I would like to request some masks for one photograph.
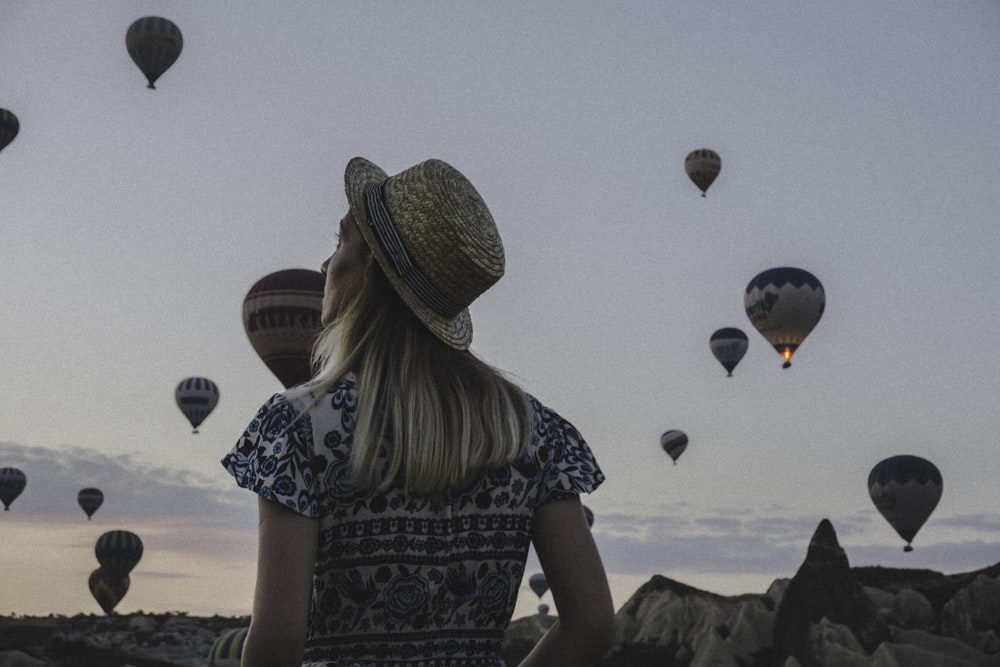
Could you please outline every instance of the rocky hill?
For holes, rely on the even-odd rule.
[[[658,575],[650,578],[617,613],[618,643],[601,662],[601,667],[952,667],[969,666],[1000,667],[1000,563],[978,571],[947,575],[926,570],[851,568],[829,520],[820,522],[801,567],[792,578],[776,580],[766,593],[723,597]],[[225,630],[248,625],[249,618],[189,617],[182,614],[135,614],[127,616],[90,616],[0,619],[0,667],[205,667],[212,642]],[[554,621],[554,617],[537,615],[512,622],[504,642],[508,665],[515,666]]]

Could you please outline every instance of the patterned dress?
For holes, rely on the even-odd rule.
[[[311,667],[504,667],[500,646],[515,605],[530,543],[529,532],[533,510],[541,504],[595,490],[605,480],[587,444],[571,424],[528,395],[533,424],[530,446],[522,458],[490,472],[459,491],[432,500],[409,497],[399,487],[373,495],[353,488],[350,478],[350,454],[356,417],[357,391],[354,377],[348,374],[318,404],[296,420],[310,399],[291,391],[276,395],[263,405],[234,448],[221,462],[241,486],[319,520],[318,547],[304,664]]]

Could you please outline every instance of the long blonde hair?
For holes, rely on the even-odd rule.
[[[408,493],[425,498],[460,488],[488,469],[508,463],[524,453],[530,434],[530,416],[523,391],[469,351],[453,349],[436,338],[411,312],[394,291],[378,264],[371,260],[358,289],[335,320],[323,331],[314,349],[314,365],[320,369],[308,387],[317,396],[322,396],[349,371],[356,375],[358,389],[357,414],[352,453],[352,468],[354,485],[369,491],[384,492],[400,479]]]

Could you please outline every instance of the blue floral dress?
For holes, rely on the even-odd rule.
[[[319,538],[304,665],[315,667],[504,667],[500,646],[515,605],[530,543],[529,532],[533,511],[538,505],[595,490],[605,479],[581,434],[567,421],[528,395],[533,424],[530,446],[522,458],[492,471],[458,491],[436,499],[413,498],[396,488],[375,495],[353,488],[350,478],[350,455],[356,415],[357,391],[354,376],[348,375],[299,420],[310,398],[291,391],[276,395],[263,405],[231,452],[221,462],[241,486],[319,521]]]

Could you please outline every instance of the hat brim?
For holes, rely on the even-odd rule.
[[[453,318],[443,316],[425,303],[396,273],[391,262],[383,250],[369,223],[365,197],[369,188],[390,178],[381,168],[362,157],[356,157],[350,160],[345,170],[345,191],[350,208],[359,229],[379,265],[396,292],[419,320],[438,338],[454,349],[465,350],[470,346],[473,332],[470,314],[467,308]]]

